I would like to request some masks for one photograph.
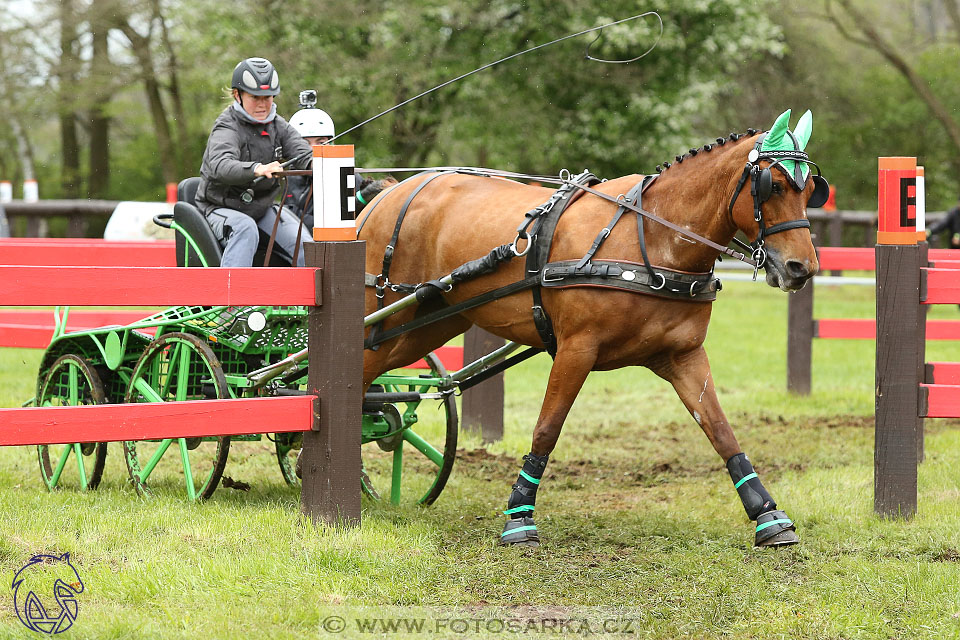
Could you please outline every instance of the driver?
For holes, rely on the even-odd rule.
[[[221,262],[224,267],[252,267],[259,240],[259,230],[271,235],[278,215],[280,219],[276,234],[275,249],[290,262],[298,236],[299,221],[288,209],[273,205],[282,188],[273,173],[281,171],[280,159],[306,155],[296,168],[308,168],[311,162],[310,146],[287,121],[277,115],[274,98],[280,91],[278,74],[271,63],[263,58],[249,58],[240,62],[234,69],[231,83],[233,101],[217,118],[207,143],[200,172],[202,179],[196,195],[197,208],[205,215],[219,241],[225,244]],[[298,255],[297,266],[303,266],[303,250]],[[253,179],[261,176],[265,178],[254,186]]]

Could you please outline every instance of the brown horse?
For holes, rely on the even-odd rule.
[[[557,348],[543,403],[533,434],[532,447],[508,502],[509,520],[500,542],[535,545],[539,543],[532,517],[536,491],[548,457],[556,445],[565,419],[589,372],[642,364],[669,382],[726,464],[750,518],[758,521],[757,545],[791,544],[797,541],[793,525],[765,490],[744,455],[718,400],[703,344],[711,312],[711,302],[667,299],[627,291],[588,287],[542,289],[543,306],[552,320]],[[759,235],[757,216],[745,167],[781,169],[766,172],[768,199],[763,205],[762,222],[768,229],[783,222],[790,228],[765,238],[767,283],[787,291],[800,289],[819,269],[808,226],[804,215],[819,176],[809,180],[802,150],[810,133],[787,132],[788,111],[766,135],[759,161],[753,151],[762,137],[754,130],[690,152],[660,172],[643,194],[642,205],[647,212],[727,246],[739,229],[752,241]],[[497,177],[452,174],[439,176],[409,203],[389,273],[392,282],[419,283],[445,275],[465,262],[486,255],[492,247],[513,241],[524,213],[544,203],[554,191]],[[532,319],[530,291],[521,291],[387,341],[378,349],[364,352],[364,388],[378,375],[419,358],[475,325],[510,341],[542,348],[543,344]],[[618,207],[588,192],[571,204],[558,221],[549,261],[581,259]],[[711,271],[719,250],[688,239],[672,229],[646,218],[644,231],[650,264],[693,274]],[[412,178],[378,197],[358,236],[367,243],[366,271],[381,274],[385,246],[390,243],[401,207],[430,174]],[[492,273],[455,286],[439,300],[400,312],[386,320],[382,329],[392,328],[436,307],[458,302],[526,277],[522,259],[506,262]],[[642,263],[634,214],[614,227],[594,258]],[[628,192],[643,176],[631,175],[598,184],[596,190],[614,197]],[[778,146],[796,160],[792,167],[766,149]],[[378,308],[373,288],[366,293],[367,314]],[[745,194],[729,205],[739,183]],[[401,296],[387,291],[387,305]]]

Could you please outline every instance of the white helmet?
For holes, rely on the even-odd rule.
[[[298,132],[303,137],[309,137],[320,136],[333,137],[335,134],[334,124],[331,117],[323,110],[315,108],[306,108],[298,111],[290,118],[289,122]]]

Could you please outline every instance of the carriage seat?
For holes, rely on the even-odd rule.
[[[178,185],[178,201],[174,206],[173,220],[192,238],[206,259],[208,267],[220,266],[222,257],[223,247],[214,234],[206,218],[196,207],[196,195],[201,180],[200,176],[183,179]],[[182,232],[176,232],[177,266],[203,266],[193,246],[188,243]],[[263,265],[270,236],[261,229],[259,233],[259,245],[253,261],[254,266]],[[271,255],[270,266],[290,266],[290,261],[282,256],[280,251],[275,250]],[[305,233],[305,239],[309,236]]]
[[[178,200],[174,207],[173,219],[175,223],[190,235],[205,258],[208,266],[219,266],[222,254],[222,249],[206,219],[196,207],[195,197],[201,180],[201,177],[191,177],[181,181],[178,185]],[[188,243],[183,233],[176,234],[176,244],[177,266],[203,266],[195,248]]]

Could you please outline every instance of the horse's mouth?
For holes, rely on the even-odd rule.
[[[815,273],[799,261],[788,261],[787,267],[778,259],[768,254],[765,266],[765,278],[768,285],[772,287],[776,287],[786,292],[794,292],[800,290]]]

